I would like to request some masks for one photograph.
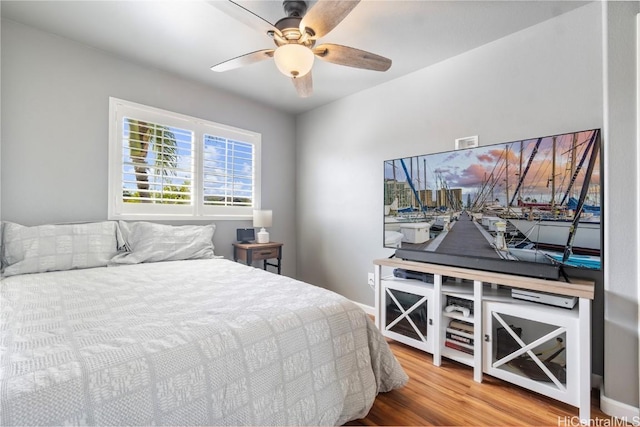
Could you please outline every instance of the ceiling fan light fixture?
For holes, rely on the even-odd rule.
[[[314,61],[314,55],[311,49],[301,44],[290,43],[278,47],[275,51],[273,56],[277,67],[284,75],[295,78],[303,76],[310,72]]]

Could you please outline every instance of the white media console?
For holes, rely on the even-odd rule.
[[[594,282],[575,279],[571,283],[395,259],[374,260],[376,324],[384,336],[433,354],[433,363],[439,367],[443,357],[472,366],[474,381],[481,382],[483,374],[488,374],[579,408],[579,418],[587,424],[590,418],[591,364],[591,304],[594,294]],[[512,298],[511,289],[523,289],[579,299],[574,308],[557,307]],[[392,272],[395,268],[429,274],[428,281],[395,277]]]

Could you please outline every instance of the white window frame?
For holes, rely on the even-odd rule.
[[[113,220],[240,220],[252,218],[254,209],[261,209],[261,134],[189,116],[110,97],[109,102],[109,136],[108,219]],[[123,203],[122,190],[123,150],[122,137],[123,121],[125,117],[133,118],[189,130],[193,132],[194,147],[193,170],[193,191],[190,205],[175,205]],[[254,148],[253,181],[253,206],[216,206],[204,205],[203,167],[204,147],[204,134],[252,144]]]

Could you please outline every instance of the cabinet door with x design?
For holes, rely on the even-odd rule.
[[[589,373],[588,355],[582,355],[579,350],[578,329],[578,306],[572,310],[519,301],[515,303],[484,302],[484,326],[485,336],[483,362],[486,373],[575,406],[580,405],[580,371]],[[584,381],[590,381],[587,376]]]
[[[434,293],[433,284],[393,277],[380,280],[381,292],[381,308],[379,328],[385,336],[433,354],[434,342],[434,328],[433,313],[434,305],[433,301]]]

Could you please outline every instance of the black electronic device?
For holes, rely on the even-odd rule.
[[[384,247],[396,250],[395,255],[399,259],[557,280],[566,275],[565,268],[601,271],[604,227],[602,164],[600,157],[601,129],[591,129],[446,152],[426,154],[384,161],[384,200],[383,237]],[[551,164],[555,165],[555,172],[551,172]]]
[[[426,283],[433,283],[433,274],[429,273],[420,272],[409,270],[397,268],[393,270],[393,276],[405,279],[410,279],[419,280]]]
[[[463,298],[447,295],[446,300],[446,307],[453,306],[458,307],[462,309],[467,309],[468,314],[465,317],[474,313],[474,301],[469,299]],[[463,311],[461,310],[452,310],[455,311]]]
[[[241,243],[249,243],[255,240],[255,230],[252,228],[239,228],[241,229],[237,229],[237,240]]]

